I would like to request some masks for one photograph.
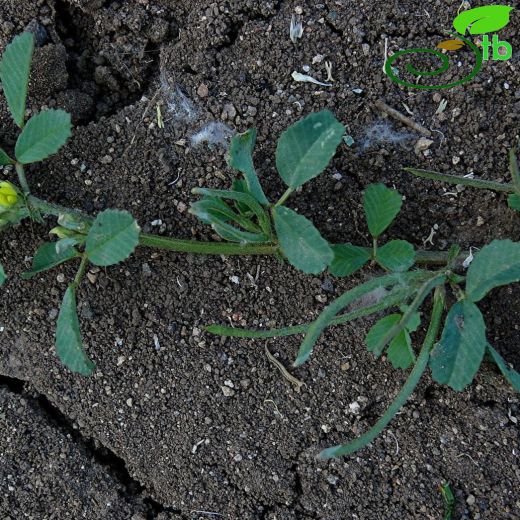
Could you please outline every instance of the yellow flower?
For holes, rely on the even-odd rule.
[[[8,208],[13,206],[17,203],[18,199],[18,193],[15,187],[9,182],[5,181],[0,181],[0,207]]]

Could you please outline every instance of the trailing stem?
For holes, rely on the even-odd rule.
[[[139,246],[184,253],[212,255],[279,255],[279,247],[275,244],[244,244],[225,242],[212,242],[178,239],[141,233],[139,241]],[[68,215],[86,224],[90,224],[95,220],[83,212],[45,201],[29,194],[27,201],[30,207],[39,211],[43,214],[55,216]],[[448,252],[440,251],[417,251],[416,258],[416,265],[445,265],[448,260]],[[460,263],[466,258],[468,253],[462,253],[459,257]],[[366,250],[372,252],[372,247]]]
[[[350,454],[365,446],[374,440],[389,423],[411,395],[415,389],[427,366],[431,350],[438,335],[440,328],[445,299],[445,292],[444,285],[436,288],[434,295],[434,303],[429,326],[423,345],[417,359],[417,361],[408,378],[396,398],[389,407],[385,413],[373,427],[367,432],[352,442],[347,444],[335,446],[324,450],[317,456],[321,459],[326,459]]]

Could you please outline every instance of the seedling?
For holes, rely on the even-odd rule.
[[[85,375],[91,374],[95,367],[83,347],[77,313],[76,296],[88,265],[110,266],[126,260],[138,246],[189,253],[227,255],[277,255],[305,273],[318,274],[327,269],[334,276],[349,276],[370,262],[384,269],[386,273],[348,291],[328,305],[316,320],[309,324],[267,331],[251,331],[212,325],[206,329],[215,334],[244,337],[275,337],[301,333],[306,334],[294,364],[298,366],[308,361],[318,339],[325,328],[393,308],[397,311],[379,320],[366,336],[367,347],[378,358],[384,353],[395,367],[405,369],[413,367],[403,388],[388,410],[370,431],[353,442],[324,450],[320,457],[327,458],[351,453],[367,444],[385,427],[409,397],[429,365],[434,380],[460,391],[472,382],[486,352],[516,390],[520,390],[520,374],[511,369],[487,341],[484,322],[477,305],[493,288],[520,281],[520,243],[497,239],[477,252],[465,278],[455,272],[461,258],[459,247],[453,247],[449,253],[417,251],[406,241],[393,239],[381,245],[381,237],[401,210],[402,196],[381,184],[370,185],[365,191],[363,203],[369,231],[368,246],[329,243],[310,220],[285,205],[294,191],[323,172],[343,140],[344,128],[328,110],[311,114],[292,126],[281,135],[276,149],[276,167],[288,189],[274,204],[267,199],[255,170],[252,157],[256,135],[254,129],[233,137],[229,154],[229,164],[244,175],[228,190],[194,189],[203,198],[191,206],[191,212],[211,227],[225,242],[202,242],[143,234],[134,218],[128,211],[106,209],[95,217],[42,200],[31,193],[24,166],[40,161],[59,151],[71,134],[70,115],[61,110],[46,110],[25,121],[25,107],[34,39],[30,33],[23,33],[8,45],[0,62],[0,78],[11,114],[21,131],[12,155],[0,149],[0,164],[16,169],[20,187],[6,181],[0,181],[0,231],[29,218],[42,222],[44,216],[56,216],[58,225],[51,230],[57,241],[44,243],[35,253],[31,269],[21,276],[30,278],[68,261],[80,262],[77,273],[66,290],[57,322],[56,349],[59,358],[70,370]],[[433,306],[425,338],[418,354],[413,349],[411,335],[420,327],[422,305],[433,292]],[[375,292],[381,295],[379,301],[343,314],[346,306]],[[512,167],[515,183],[510,193],[520,197],[518,166],[513,152]],[[453,294],[439,340],[447,288]],[[438,271],[411,268],[419,264],[443,265]],[[0,285],[6,282],[6,273],[0,264]]]

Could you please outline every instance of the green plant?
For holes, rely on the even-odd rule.
[[[255,129],[233,137],[229,154],[229,164],[244,175],[235,181],[231,190],[194,189],[203,198],[193,204],[190,211],[215,231],[225,242],[208,242],[162,237],[142,233],[136,221],[128,211],[106,209],[95,217],[40,199],[32,194],[25,173],[25,165],[40,161],[57,152],[71,134],[70,116],[62,110],[48,110],[35,115],[25,122],[25,107],[34,42],[31,34],[25,32],[8,45],[0,62],[0,78],[13,119],[21,130],[12,156],[0,150],[0,164],[15,168],[20,188],[6,181],[0,182],[0,232],[28,218],[41,222],[45,216],[57,217],[57,225],[50,231],[58,240],[41,245],[34,256],[32,266],[22,277],[28,279],[68,261],[80,262],[77,273],[66,290],[58,317],[55,346],[59,358],[71,370],[87,376],[96,368],[83,348],[76,306],[76,296],[88,265],[109,266],[125,261],[138,246],[196,254],[237,255],[274,255],[306,273],[315,274],[328,269],[335,276],[349,276],[371,261],[387,272],[347,292],[331,303],[313,323],[267,331],[250,331],[211,325],[206,330],[216,334],[244,337],[273,337],[304,333],[305,337],[295,362],[296,367],[308,360],[318,339],[325,328],[392,308],[400,310],[378,320],[367,336],[367,347],[379,358],[385,351],[393,366],[404,369],[413,366],[407,381],[393,404],[372,430],[354,442],[325,450],[321,456],[328,457],[350,453],[369,442],[384,428],[410,395],[429,364],[434,380],[460,390],[471,382],[486,351],[515,389],[520,390],[520,377],[486,341],[484,322],[476,304],[495,287],[520,280],[520,244],[496,240],[478,252],[465,278],[455,272],[463,256],[457,246],[447,252],[416,251],[407,241],[394,240],[381,244],[380,237],[390,226],[401,209],[402,199],[398,192],[379,184],[369,186],[364,193],[364,206],[370,237],[367,246],[329,243],[308,219],[284,205],[294,191],[321,173],[335,154],[345,129],[328,110],[312,114],[287,129],[280,137],[276,152],[276,168],[288,188],[276,203],[269,203],[255,170],[252,157],[256,135]],[[422,305],[433,292],[433,308],[423,346],[416,356],[410,336],[420,327]],[[347,305],[376,291],[381,296],[376,303],[343,314]],[[440,341],[436,341],[441,327],[447,288],[451,289],[455,300],[445,320]],[[410,269],[420,264],[442,265],[440,270]],[[6,273],[0,264],[0,285],[6,282]],[[520,188],[512,191],[520,196]]]

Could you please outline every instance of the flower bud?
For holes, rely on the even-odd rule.
[[[13,206],[17,203],[18,199],[18,193],[14,185],[7,181],[0,181],[0,208],[9,208]]]

